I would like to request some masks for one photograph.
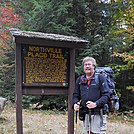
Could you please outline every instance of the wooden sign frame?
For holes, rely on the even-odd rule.
[[[51,34],[40,33],[34,32],[20,31],[12,29],[10,30],[15,39],[15,44],[16,42],[15,49],[15,85],[16,105],[16,124],[17,134],[23,134],[22,111],[22,96],[23,94],[30,95],[28,94],[35,95],[67,95],[68,97],[68,134],[73,134],[74,132],[74,112],[72,108],[72,101],[73,91],[75,84],[75,48],[79,48],[85,46],[85,44],[89,42],[75,37],[61,35]],[[66,49],[68,49],[69,53],[69,57],[68,76],[68,86],[52,85],[35,83],[37,84],[31,84],[23,83],[23,74],[22,51],[22,47],[27,44],[33,46],[58,47]]]

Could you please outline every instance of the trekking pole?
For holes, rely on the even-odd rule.
[[[89,108],[89,134],[90,134],[91,121],[91,110]]]
[[[77,134],[77,118],[78,110],[75,110],[75,115],[76,113],[75,120],[75,134]],[[77,102],[77,105],[80,105],[80,102]]]
[[[77,115],[78,111],[75,110],[76,115],[75,120],[75,134],[77,134]]]
[[[89,122],[89,134],[90,134],[90,120]]]

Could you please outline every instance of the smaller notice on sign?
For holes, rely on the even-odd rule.
[[[69,51],[67,48],[51,47],[36,46],[28,45],[23,45],[22,48],[22,53],[23,75],[23,84],[42,84],[54,86],[68,86],[68,73],[69,67],[68,69],[69,59]]]

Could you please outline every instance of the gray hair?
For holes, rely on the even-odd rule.
[[[87,61],[91,61],[93,64],[95,68],[96,66],[96,60],[94,58],[90,57],[85,57],[83,60],[82,64],[84,67],[84,63]]]

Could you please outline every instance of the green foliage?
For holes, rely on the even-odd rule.
[[[81,16],[78,16],[79,12],[83,12],[83,5],[84,1],[79,2],[79,1],[75,0],[77,1],[67,0],[69,1],[62,0],[64,1],[58,0],[59,1],[52,0],[48,0],[44,1],[40,0],[27,0],[20,5],[24,9],[25,13],[24,15],[23,13],[24,18],[28,18],[25,20],[24,21],[25,25],[27,25],[28,30],[41,31],[41,32],[52,33],[62,34],[69,35],[78,35],[80,36],[84,29],[83,28],[84,23],[82,23],[83,18],[81,14]],[[79,23],[77,22],[78,20],[79,22]],[[26,28],[25,26],[24,28]]]
[[[0,62],[1,69],[0,70],[0,95],[9,99],[13,101],[14,103],[15,99],[15,68],[14,55],[14,51],[10,52],[8,52],[4,54],[1,54],[0,59],[1,59]]]
[[[14,44],[11,39],[11,35],[9,33],[9,28],[12,27],[18,26],[18,24],[21,18],[19,16],[15,11],[13,6],[12,3],[4,1],[3,0],[0,4],[0,96],[6,97],[8,99],[13,101],[14,103],[15,99],[15,55]]]
[[[24,108],[40,109],[43,110],[56,109],[60,111],[64,111],[67,110],[67,103],[68,105],[67,100],[67,96],[30,96],[32,95],[27,96],[23,95],[22,103]],[[41,108],[40,106],[41,104]]]
[[[43,0],[33,0],[17,1],[13,0],[15,1],[11,1],[17,13],[23,16],[23,25],[21,25],[21,30],[40,31],[40,32],[62,34],[81,37],[90,41],[86,48],[78,49],[76,51],[76,60],[75,65],[76,77],[83,74],[82,59],[86,56],[93,56],[97,61],[97,66],[111,66],[115,72],[115,76],[116,86],[117,92],[121,95],[120,100],[120,105],[122,110],[130,110],[133,103],[131,100],[134,100],[133,96],[134,96],[133,90],[134,72],[134,50],[134,40],[133,36],[134,24],[134,15],[133,13],[134,9],[133,4],[133,0],[126,1],[122,0],[118,0],[114,1],[112,0],[108,2],[100,0],[90,0],[86,1],[82,0]],[[14,61],[14,49],[10,52],[5,47],[5,53],[0,56],[0,94],[10,99],[14,100]],[[23,96],[23,106],[28,108],[30,103],[35,104],[39,101],[39,104],[43,105],[42,109],[52,108],[62,109],[66,109],[67,103],[67,98],[60,96],[44,96],[44,98],[41,96]],[[13,44],[11,44],[11,48],[14,48]],[[3,24],[3,28],[7,26]],[[0,44],[1,47],[1,41]]]

